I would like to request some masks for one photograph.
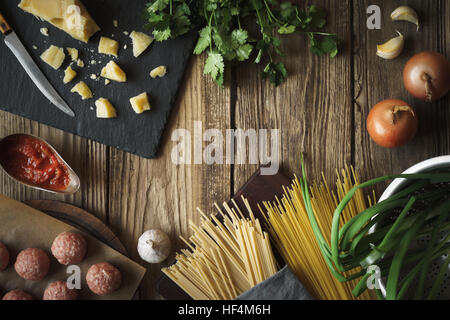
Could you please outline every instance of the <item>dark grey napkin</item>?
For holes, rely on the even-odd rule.
[[[236,298],[236,300],[312,300],[312,298],[305,288],[287,265],[274,275]]]

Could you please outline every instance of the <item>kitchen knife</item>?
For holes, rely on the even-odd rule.
[[[0,13],[0,30],[5,36],[5,43],[13,53],[32,80],[38,88],[50,102],[62,111],[71,117],[75,117],[74,113],[53,87],[31,57],[15,33]]]

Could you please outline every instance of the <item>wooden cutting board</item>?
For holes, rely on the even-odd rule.
[[[70,225],[94,237],[119,252],[125,256],[128,256],[128,252],[118,237],[110,230],[108,226],[99,219],[90,213],[80,208],[63,202],[50,200],[32,200],[24,202],[31,207]],[[139,292],[137,291],[133,298],[135,300],[139,299]]]
[[[93,1],[81,0],[102,30],[93,36],[87,44],[77,41],[64,32],[24,11],[17,7],[19,0],[5,0],[0,3],[0,10],[47,78],[76,114],[76,118],[71,118],[52,105],[40,92],[25,72],[15,57],[3,42],[0,34],[0,73],[2,77],[0,84],[0,109],[19,115],[62,130],[147,158],[156,157],[163,130],[167,122],[193,48],[197,36],[196,32],[165,42],[153,42],[146,52],[137,58],[133,57],[131,40],[128,34],[133,30],[151,33],[143,27],[145,23],[143,16],[146,0],[125,1],[121,0],[97,0]],[[40,55],[51,45],[66,48],[71,47],[79,49],[81,58],[86,66],[82,68],[72,66],[79,74],[71,83],[65,85],[62,81],[65,69],[70,63],[70,58],[66,55],[66,60],[60,70],[54,70],[40,59]],[[112,81],[106,86],[103,79],[93,80],[89,77],[93,74],[99,75],[101,70],[110,60],[114,60],[125,70],[128,80],[125,84]],[[118,116],[114,119],[100,119],[96,118],[94,101],[101,97],[108,98],[116,108]],[[111,37],[120,43],[119,58],[98,54],[98,43],[101,36]],[[138,116],[132,109],[128,99],[146,91],[153,109]],[[90,87],[94,95],[94,99],[84,100],[70,90],[77,82],[82,80]],[[167,66],[168,73],[164,78],[151,79],[149,75],[150,71],[161,64]],[[44,27],[49,29],[49,37],[42,35],[39,30]],[[113,20],[118,20],[118,27],[114,27]]]
[[[276,175],[272,176],[264,176],[260,174],[260,170],[259,169],[235,195],[233,199],[238,205],[244,214],[247,212],[241,198],[243,196],[249,200],[252,210],[255,215],[262,223],[264,225],[264,220],[257,205],[265,201],[271,201],[275,200],[275,196],[281,196],[283,193],[283,186],[288,186],[292,183],[284,174],[280,172]],[[165,299],[170,300],[191,300],[190,296],[189,296],[171,280],[167,276],[163,275],[156,283],[158,293]],[[275,251],[275,255],[281,267],[284,264],[280,256]]]
[[[79,296],[79,300],[127,300],[133,298],[147,270],[126,256],[126,251],[115,236],[105,225],[85,211],[79,210],[72,206],[54,202],[37,202],[36,208],[53,213],[49,214],[4,196],[0,195],[1,205],[0,210],[1,222],[0,226],[1,240],[8,248],[13,260],[23,248],[41,248],[46,252],[51,261],[49,271],[45,278],[39,281],[28,281],[18,276],[15,271],[12,262],[0,275],[1,290],[7,291],[19,288],[31,294],[38,300],[51,282],[68,279],[68,267],[58,263],[54,258],[50,250],[52,243],[57,235],[66,231],[74,231],[83,234],[87,243],[87,252],[83,260],[77,264],[79,268],[81,285]],[[106,296],[97,296],[88,289],[85,276],[89,268],[94,264],[105,261],[111,263],[121,271],[122,277],[122,283],[119,289]]]
[[[128,256],[127,250],[116,235],[99,219],[90,213],[80,208],[63,202],[48,200],[33,200],[24,202],[26,204],[35,209],[45,213],[50,216],[68,224],[96,238],[100,241],[126,256]]]

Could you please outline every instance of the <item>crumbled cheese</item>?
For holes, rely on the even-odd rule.
[[[38,48],[38,47],[34,45],[31,47],[35,50],[39,49]]]
[[[95,74],[91,74],[90,77],[90,79],[95,80],[97,79],[97,76]]]
[[[163,77],[165,76],[167,72],[167,68],[164,66],[160,66],[154,69],[150,72],[150,76],[153,78],[159,77]]]
[[[129,32],[125,31],[122,33],[127,36],[129,35]]]
[[[83,100],[89,99],[93,97],[92,91],[90,89],[83,81],[80,81],[79,83],[74,86],[71,90],[71,92],[74,92],[79,94]]]
[[[137,114],[140,114],[146,111],[151,109],[151,106],[149,102],[148,97],[146,92],[143,93],[137,96],[130,98],[130,102],[133,109]]]
[[[120,82],[126,82],[126,75],[124,71],[113,61],[110,61],[101,71],[101,76],[108,79]]]
[[[70,82],[76,77],[77,73],[77,72],[73,70],[70,66],[68,66],[65,71],[65,75],[63,81],[64,83],[68,83]]]
[[[77,66],[82,68],[83,67],[85,66],[84,62],[80,59],[78,59],[77,62]]]
[[[53,68],[56,70],[60,68],[64,61],[65,57],[64,50],[61,48],[52,45],[41,55],[41,59],[48,64]]]
[[[114,27],[118,27],[118,20],[113,20],[113,23]]]
[[[102,54],[106,54],[111,55],[118,57],[118,55],[119,43],[115,40],[105,37],[101,37],[98,48],[98,52]]]
[[[111,84],[109,83],[112,82],[108,79],[105,79],[105,85]]]
[[[49,28],[40,28],[40,33],[45,36],[49,36],[48,29]]]
[[[79,53],[77,49],[73,48],[66,48],[66,49],[70,56],[72,61],[77,61],[79,56]]]
[[[103,98],[99,98],[99,99],[95,101],[96,109],[96,114],[97,118],[115,118],[117,115],[116,110],[114,107],[107,99]]]
[[[95,65],[97,62],[95,60],[91,60],[90,63],[91,65]]]
[[[126,44],[125,44],[123,48],[126,50],[128,48]]]
[[[141,32],[139,32],[133,31],[130,35],[131,40],[132,38],[133,46],[133,53],[134,57],[137,57],[141,55],[149,46],[153,41],[153,38],[150,36]]]

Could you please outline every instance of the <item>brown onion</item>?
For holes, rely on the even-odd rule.
[[[372,139],[380,146],[388,148],[393,148],[401,146],[413,139],[417,131],[418,125],[418,119],[414,110],[404,101],[395,99],[389,99],[380,102],[373,107],[370,112],[367,119],[367,129]]]
[[[412,57],[406,64],[403,73],[403,79],[406,89],[416,98],[428,101],[432,101],[437,100],[446,95],[450,88],[450,62],[441,54],[434,52],[422,52]]]

